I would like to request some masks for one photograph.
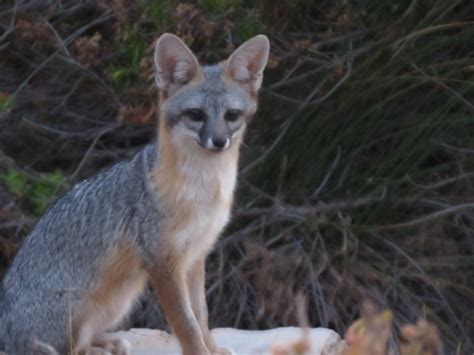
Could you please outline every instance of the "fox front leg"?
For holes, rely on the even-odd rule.
[[[208,325],[208,311],[205,293],[205,259],[200,259],[188,271],[187,280],[191,304],[192,309],[200,327],[206,345],[212,354],[229,355],[233,354],[233,352],[226,348],[219,348],[213,338]]]
[[[184,269],[180,268],[174,268],[167,271],[157,271],[153,270],[149,272],[151,280],[166,318],[174,333],[178,339],[183,351],[183,355],[208,355],[210,352],[205,343],[201,329],[192,309],[186,279],[186,273]]]

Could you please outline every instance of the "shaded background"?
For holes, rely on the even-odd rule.
[[[185,40],[203,64],[225,59],[241,42],[260,32],[270,36],[272,51],[261,94],[260,109],[250,127],[242,152],[241,171],[233,220],[208,261],[208,297],[211,325],[256,329],[297,324],[294,296],[300,291],[308,296],[308,317],[312,326],[330,327],[342,334],[358,315],[358,302],[367,297],[393,309],[396,327],[424,316],[438,324],[447,348],[472,352],[474,333],[474,132],[474,5],[473,1],[415,0],[318,0],[275,1],[261,0],[139,1],[117,0],[85,1],[3,1],[0,7],[0,276],[4,273],[21,242],[48,204],[73,184],[122,159],[128,158],[155,137],[158,103],[153,81],[152,44],[163,32],[173,32]],[[167,327],[150,293],[141,300],[125,326]]]

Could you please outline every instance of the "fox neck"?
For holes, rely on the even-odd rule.
[[[160,196],[171,203],[200,204],[207,204],[220,202],[231,207],[236,179],[239,154],[240,136],[226,151],[216,152],[209,152],[192,142],[180,142],[172,135],[171,128],[166,125],[165,120],[160,120],[158,139],[159,162],[154,171],[154,180]]]

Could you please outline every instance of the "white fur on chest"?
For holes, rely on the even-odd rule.
[[[237,166],[236,161],[215,157],[202,161],[196,157],[181,166],[182,172],[185,180],[181,186],[178,197],[184,201],[191,210],[190,218],[177,229],[173,238],[178,253],[185,256],[186,263],[189,267],[198,259],[206,256],[222,231],[229,219],[236,179]]]

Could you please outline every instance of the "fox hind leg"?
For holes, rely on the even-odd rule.
[[[134,301],[144,288],[146,283],[146,275],[140,273],[132,277],[126,278],[124,282],[109,288],[105,291],[100,290],[98,293],[101,297],[94,296],[89,299],[87,304],[84,308],[80,324],[78,325],[77,340],[75,344],[75,349],[77,352],[92,351],[91,347],[97,349],[103,349],[105,354],[110,353],[114,355],[128,355],[130,352],[130,344],[123,340],[115,338],[105,333],[117,326],[120,322],[129,312],[132,307]]]

